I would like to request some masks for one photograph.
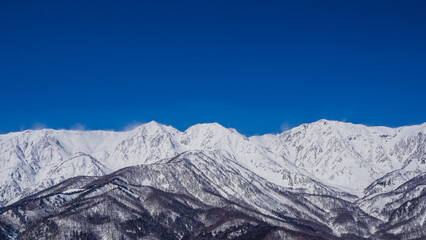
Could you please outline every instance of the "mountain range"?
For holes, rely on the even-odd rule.
[[[183,132],[172,127],[154,122],[144,124],[130,131],[87,131],[42,129],[11,133],[0,135],[0,239],[344,239],[426,239],[426,124],[395,128],[375,127],[336,121],[320,120],[316,122],[301,125],[282,133],[247,137],[230,128],[226,128],[216,123],[194,125]]]

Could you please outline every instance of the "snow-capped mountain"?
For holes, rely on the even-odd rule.
[[[109,219],[105,226],[91,228],[96,230],[95,234],[102,236],[105,228],[114,226],[110,219],[119,219],[120,225],[130,221],[137,221],[139,211],[149,214],[150,223],[168,228],[168,222],[174,225],[181,221],[183,229],[171,227],[170,232],[183,238],[185,233],[198,236],[208,230],[211,231],[219,225],[218,221],[226,222],[230,219],[214,219],[205,212],[215,210],[221,212],[237,212],[241,219],[237,226],[253,222],[271,227],[278,236],[289,234],[293,231],[314,238],[338,235],[355,234],[351,227],[361,221],[364,225],[356,229],[357,234],[364,236],[370,232],[370,228],[380,223],[374,218],[370,217],[358,208],[351,209],[358,219],[350,219],[340,222],[341,214],[338,207],[348,203],[344,200],[335,197],[333,204],[327,204],[320,198],[310,195],[295,193],[269,182],[250,171],[241,167],[232,159],[211,158],[200,151],[189,151],[170,159],[165,159],[158,163],[129,167],[99,178],[82,178],[70,179],[49,189],[23,199],[0,210],[0,226],[12,235],[16,234],[30,238],[40,237],[35,229],[43,228],[49,223],[48,232],[58,238],[65,238],[74,229],[89,231],[86,220],[81,221],[75,220],[82,217],[79,213],[84,212],[84,218],[95,216],[102,219]],[[173,205],[161,203],[162,194],[166,194],[180,204],[184,204],[187,212],[176,209]],[[173,219],[160,223],[156,222],[161,214]],[[118,234],[118,238],[123,234],[120,229],[116,229],[113,234]],[[160,195],[160,200],[154,199],[152,191]],[[234,225],[225,225],[223,230],[227,230]],[[111,201],[106,210],[104,201]],[[318,208],[318,202],[324,202],[322,206]],[[234,235],[246,235],[244,231]],[[160,233],[156,232],[157,237],[161,238]]]
[[[230,158],[237,159],[241,166],[249,169],[276,184],[289,187],[305,187],[307,183],[315,187],[316,183],[311,178],[309,173],[297,167],[287,159],[273,152],[267,147],[257,143],[240,134],[233,129],[227,129],[216,123],[210,124],[199,124],[191,127],[183,133],[171,127],[162,125],[155,122],[150,122],[127,132],[89,131],[45,130],[29,131],[0,135],[0,160],[4,167],[1,173],[0,193],[3,205],[11,200],[16,201],[22,193],[28,193],[43,189],[73,176],[85,175],[92,176],[100,176],[125,167],[143,164],[151,164],[162,159],[173,157],[180,153],[191,150],[203,150],[207,154],[223,155]]]
[[[322,234],[328,239],[346,236],[388,238],[392,236],[425,236],[421,230],[426,218],[423,183],[426,166],[426,124],[398,128],[374,127],[334,121],[321,120],[310,124],[305,124],[279,134],[248,137],[215,123],[195,125],[182,132],[172,127],[153,122],[142,125],[130,131],[86,131],[42,129],[0,135],[0,208],[0,236],[39,236],[34,232],[29,231],[33,223],[43,219],[56,226],[87,224],[87,219],[77,224],[75,219],[86,219],[93,214],[122,222],[135,221],[135,213],[147,210],[155,223],[160,213],[183,217],[169,206],[155,213],[156,200],[148,205],[139,202],[147,194],[171,194],[173,201],[184,201],[176,196],[193,199],[193,203],[185,202],[185,208],[204,209],[216,208],[223,212],[229,211],[228,207],[253,220],[227,225],[222,230],[240,238],[252,230],[243,229],[242,224],[274,228],[266,235],[281,237],[289,234],[293,237],[303,233],[315,238]],[[176,216],[170,225],[161,225],[172,235],[184,237],[184,232],[192,236],[207,233],[217,237],[216,227],[224,223],[205,221],[205,215],[192,214],[189,228],[176,227]],[[101,213],[97,211],[106,207],[99,203],[113,200],[109,205],[131,205],[122,216]],[[72,206],[89,204],[90,195],[99,200],[94,211],[79,210],[77,215],[67,213]],[[116,229],[114,233],[131,238],[141,235],[126,234],[124,230]],[[66,238],[67,231],[58,234],[57,238]],[[241,232],[237,233],[228,230],[231,226]],[[46,211],[39,216],[34,212]],[[158,233],[149,233],[159,238]]]
[[[410,171],[426,170],[426,124],[414,126],[396,128],[376,127],[369,127],[362,125],[333,121],[321,120],[310,124],[305,124],[277,135],[267,135],[251,138],[272,151],[291,161],[297,166],[305,170],[323,182],[355,194],[362,196],[364,189],[375,180],[392,171],[402,169]]]

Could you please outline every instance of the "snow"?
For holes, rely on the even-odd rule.
[[[62,192],[64,194],[70,195],[71,194],[79,193],[85,191],[85,189],[75,189],[72,188],[68,189]]]
[[[363,125],[324,120],[302,125],[279,134],[268,134],[261,136],[246,137],[233,129],[226,128],[217,123],[197,124],[182,132],[170,126],[166,126],[153,121],[142,125],[130,131],[117,132],[113,131],[88,131],[44,129],[19,132],[0,135],[0,192],[4,197],[0,201],[0,206],[13,199],[19,198],[21,192],[43,183],[47,187],[71,177],[80,175],[101,176],[126,167],[144,164],[154,164],[163,159],[171,159],[179,154],[189,151],[202,151],[211,157],[211,161],[233,161],[240,168],[248,170],[277,185],[294,189],[301,188],[312,192],[317,183],[362,197],[364,189],[375,180],[390,172],[403,168],[409,171],[425,171],[426,164],[421,164],[419,160],[425,153],[424,141],[426,133],[426,124],[396,128],[378,127],[368,127]],[[298,183],[297,178],[304,179],[305,183]],[[166,188],[170,183],[164,183]]]

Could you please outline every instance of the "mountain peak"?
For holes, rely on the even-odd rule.
[[[245,138],[247,137],[239,133],[236,129],[232,128],[227,128],[220,124],[216,122],[212,123],[207,123],[197,124],[190,127],[184,131],[183,135],[189,134],[204,135],[208,135],[223,136],[231,134],[232,135],[237,135]]]
[[[145,131],[163,131],[167,128],[172,128],[172,127],[164,125],[155,121],[150,121],[150,122],[142,124],[138,126],[132,130],[130,130],[136,132]]]
[[[320,120],[313,122],[307,125],[313,124],[316,125],[347,125],[352,123],[348,123],[343,121],[332,120],[324,119],[320,119]]]
[[[321,119],[315,122],[321,123],[336,122],[338,121],[333,120]]]
[[[211,122],[213,123],[202,123],[196,124],[190,127],[190,128],[195,126],[199,127],[212,128],[226,128],[220,124],[216,122]]]

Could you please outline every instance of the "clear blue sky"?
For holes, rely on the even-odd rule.
[[[51,128],[72,128],[77,124],[90,129],[123,129],[129,124],[154,120],[182,129],[199,122],[218,122],[227,127],[232,127],[247,135],[281,131],[281,127],[292,126],[324,118],[373,125],[399,126],[426,122],[426,1],[316,1],[107,1],[6,1],[0,1],[0,132],[4,133],[44,125]]]

